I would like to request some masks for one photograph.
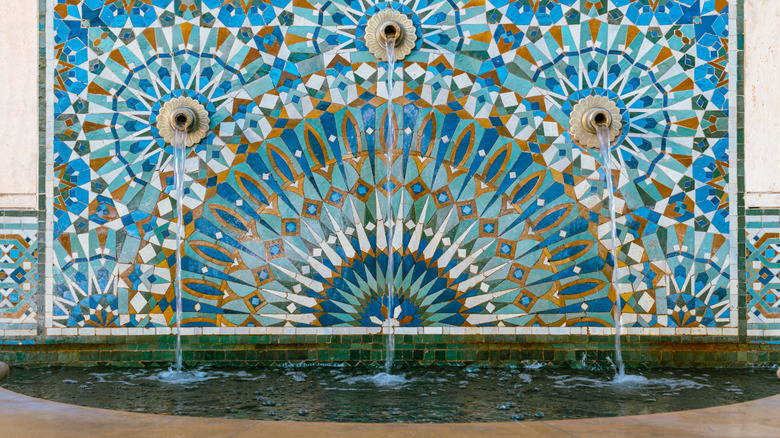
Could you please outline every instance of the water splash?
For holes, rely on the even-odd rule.
[[[562,389],[585,388],[604,388],[627,389],[641,387],[663,391],[678,391],[688,389],[701,389],[713,386],[704,382],[698,382],[690,379],[657,377],[657,376],[648,377],[641,375],[630,375],[615,376],[610,380],[605,380],[599,376],[558,374],[546,377],[551,380],[553,387]]]
[[[613,263],[613,267],[611,276],[610,287],[614,289],[615,297],[614,317],[615,325],[615,362],[618,378],[624,378],[625,372],[621,349],[621,310],[622,304],[618,288],[617,249],[617,241],[616,218],[614,196],[614,188],[612,180],[612,155],[611,151],[609,126],[600,124],[595,126],[599,143],[603,164],[608,195],[611,230],[611,254]]]
[[[380,374],[361,376],[351,377],[343,379],[342,382],[349,384],[353,384],[363,382],[369,382],[381,387],[389,386],[397,388],[416,379],[407,379],[404,375],[384,373],[378,373]]]
[[[176,130],[173,147],[174,155],[174,181],[176,197],[177,221],[176,244],[175,257],[176,257],[175,280],[176,308],[176,330],[175,371],[181,374],[182,364],[181,336],[182,300],[182,237],[184,233],[183,216],[184,181],[185,173],[186,151],[186,132],[182,130]]]
[[[617,385],[633,386],[646,385],[652,384],[650,380],[643,376],[637,375],[627,375],[624,374],[620,375],[616,375],[614,379],[610,383]]]
[[[534,370],[538,370],[544,368],[547,364],[548,363],[533,361],[534,362],[528,361],[524,361],[523,364],[524,368],[527,369]]]
[[[573,368],[580,370],[594,370],[597,368],[596,367],[588,364],[587,361],[587,353],[583,352],[581,360],[573,365]]]
[[[183,385],[198,383],[218,378],[217,376],[211,375],[201,370],[196,369],[194,370],[185,371],[171,369],[146,377],[148,380],[154,380],[168,384]]]
[[[388,37],[386,41],[387,64],[386,83],[388,92],[387,117],[385,137],[387,188],[387,218],[388,232],[387,236],[388,244],[388,262],[386,279],[387,285],[387,308],[385,319],[387,326],[387,333],[385,371],[388,375],[392,367],[395,346],[392,320],[393,316],[394,287],[395,279],[393,251],[394,231],[394,215],[392,201],[391,180],[393,160],[393,146],[395,138],[395,132],[392,115],[393,107],[393,78],[395,67],[395,38]]]

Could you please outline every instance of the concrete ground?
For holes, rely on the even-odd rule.
[[[0,388],[0,438],[29,437],[98,437],[109,436],[114,438],[146,436],[173,437],[260,437],[273,436],[314,438],[329,437],[363,437],[371,435],[386,437],[456,437],[460,436],[519,437],[705,437],[780,437],[780,395],[745,403],[704,409],[662,414],[577,420],[533,421],[510,423],[476,423],[430,424],[389,423],[375,424],[265,421],[186,417],[134,413],[83,407],[42,400],[22,395]]]

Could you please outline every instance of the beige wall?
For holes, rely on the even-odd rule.
[[[0,0],[0,208],[35,208],[37,204],[36,195],[38,191],[38,13],[38,0]]]
[[[780,68],[780,0],[745,0],[745,23],[745,170],[746,207],[780,207],[780,110],[780,81],[778,69]]]

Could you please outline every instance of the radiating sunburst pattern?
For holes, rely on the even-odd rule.
[[[584,323],[608,316],[611,301],[606,296],[603,259],[591,234],[599,221],[589,222],[566,196],[561,174],[534,163],[531,152],[510,143],[484,161],[475,146],[460,166],[434,159],[439,148],[431,147],[426,154],[398,152],[388,176],[384,154],[374,155],[362,150],[339,163],[331,159],[307,175],[290,160],[265,174],[269,180],[282,180],[278,194],[263,189],[275,184],[253,179],[247,170],[263,158],[248,150],[245,163],[234,163],[224,182],[218,183],[208,204],[193,213],[193,232],[187,240],[199,256],[188,271],[216,294],[241,289],[246,283],[259,284],[253,303],[240,302],[242,313],[255,311],[258,324],[280,321],[311,325],[373,326],[383,324],[388,315],[398,324],[415,326],[510,325]],[[395,283],[392,308],[388,309],[387,291],[390,280]],[[513,149],[518,152],[511,167],[501,166]],[[219,253],[207,250],[215,239],[224,247]],[[475,173],[469,171],[474,159],[482,162]],[[388,257],[393,257],[393,271],[388,273]],[[394,214],[387,214],[389,194]],[[468,141],[468,131],[461,133],[461,141]],[[274,155],[277,165],[284,155]],[[220,262],[226,269],[215,269]],[[541,194],[536,189],[548,186]]]

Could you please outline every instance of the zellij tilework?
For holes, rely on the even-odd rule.
[[[617,102],[626,123],[611,156],[617,199],[620,290],[626,327],[736,327],[736,279],[732,249],[729,177],[732,173],[729,125],[729,3],[725,0],[522,0],[373,2],[354,0],[56,0],[53,19],[54,193],[48,208],[53,237],[54,281],[48,293],[51,327],[155,327],[175,324],[174,288],[176,212],[171,146],[164,144],[154,124],[162,103],[181,95],[202,101],[212,117],[210,135],[188,152],[184,196],[183,325],[191,327],[352,327],[359,331],[391,323],[404,327],[495,327],[517,333],[537,327],[613,327],[614,292],[610,292],[609,215],[601,158],[573,144],[567,130],[573,105],[587,95],[604,95]],[[364,35],[369,16],[385,8],[397,9],[413,21],[418,32],[415,50],[391,71],[366,50]],[[388,123],[395,127],[391,141],[384,140]],[[387,90],[386,75],[393,75],[395,87]],[[387,299],[388,282],[394,282],[394,296]]]
[[[780,282],[777,277],[780,273],[780,212],[775,210],[770,212],[759,211],[746,217],[746,281],[748,335],[775,336],[779,334],[778,330],[780,318]]]
[[[29,334],[35,334],[37,330],[37,321],[38,309],[36,299],[36,293],[38,289],[37,275],[38,243],[38,226],[36,217],[8,217],[0,216],[0,333]]]

